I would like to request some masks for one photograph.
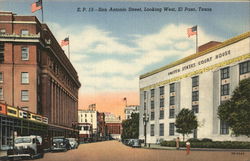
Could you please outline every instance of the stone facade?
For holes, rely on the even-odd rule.
[[[171,140],[182,135],[177,133],[174,125],[176,116],[182,108],[192,109],[197,116],[200,126],[187,138],[210,138],[214,140],[249,140],[249,138],[243,136],[237,137],[233,136],[226,123],[218,119],[217,113],[218,107],[222,102],[228,100],[232,95],[233,91],[238,85],[240,80],[250,77],[250,32],[248,32],[221,43],[211,43],[207,45],[203,45],[203,50],[198,53],[179,60],[161,68],[140,76],[140,122],[139,136],[141,139],[145,139],[144,130],[144,123],[143,116],[148,116],[149,121],[147,122],[146,130],[147,142],[151,143],[155,143],[162,139],[167,140]]]

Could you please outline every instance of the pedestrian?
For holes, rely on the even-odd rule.
[[[176,139],[176,149],[179,150],[180,148],[179,142],[180,144],[180,138],[178,136]]]
[[[186,144],[186,155],[189,155],[190,151],[190,146],[191,146],[189,141],[187,141]]]

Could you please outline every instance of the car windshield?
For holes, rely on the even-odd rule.
[[[73,138],[66,138],[71,142],[75,141],[75,139]]]
[[[29,138],[19,138],[15,139],[15,144],[24,143],[30,143],[31,141],[31,139]]]
[[[61,138],[55,138],[54,137],[53,142],[63,142],[63,139]]]

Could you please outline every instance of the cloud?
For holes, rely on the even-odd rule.
[[[62,27],[55,23],[51,23],[52,30],[61,31],[59,32],[54,32],[58,40],[63,40],[70,32],[71,54],[71,60],[73,64],[78,72],[79,78],[82,83],[82,87],[81,91],[84,93],[89,93],[97,91],[139,90],[139,74],[146,73],[145,68],[149,66],[155,66],[153,70],[160,67],[156,65],[173,57],[180,58],[185,57],[195,52],[195,36],[188,38],[186,32],[187,28],[191,26],[190,24],[178,24],[180,25],[170,24],[165,26],[160,30],[152,34],[144,35],[128,35],[134,38],[126,40],[127,44],[132,43],[133,47],[127,45],[121,42],[121,39],[117,36],[112,35],[112,31],[106,31],[95,26],[87,26],[77,30],[71,27]],[[214,40],[220,40],[220,38],[206,33],[202,28],[199,28],[199,45]],[[74,31],[73,33],[69,31]]]
[[[59,32],[54,32],[58,41],[63,39],[68,36],[69,36],[71,48],[71,51],[75,53],[79,53],[79,51],[82,51],[82,53],[101,54],[109,55],[110,54],[120,55],[129,54],[136,54],[135,49],[123,44],[119,42],[121,40],[120,39],[111,35],[111,32],[105,31],[94,26],[88,26],[81,28],[81,32],[75,32],[75,31],[74,27],[64,28],[63,28],[59,25],[53,22],[52,22],[50,26],[51,27],[53,31],[61,31]],[[64,49],[67,48],[65,45]]]

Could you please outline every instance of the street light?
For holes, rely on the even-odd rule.
[[[144,146],[146,146],[146,131],[147,123],[149,120],[149,115],[145,113],[143,115],[144,128],[144,132],[145,140]]]

